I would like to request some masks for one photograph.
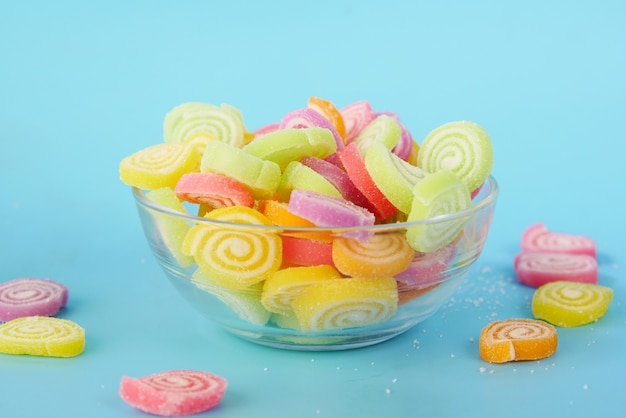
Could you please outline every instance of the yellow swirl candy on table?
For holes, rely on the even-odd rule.
[[[200,268],[192,275],[192,282],[199,288],[215,296],[239,317],[245,321],[258,325],[265,325],[273,314],[266,309],[261,302],[261,292],[264,284],[260,282],[245,289],[229,289],[220,286],[204,274]]]
[[[544,320],[560,327],[573,327],[588,324],[596,321],[606,313],[613,297],[613,289],[595,284],[567,281],[555,281],[539,286],[533,296],[531,306],[535,318]]]
[[[159,144],[148,147],[122,159],[119,166],[119,173],[121,181],[128,185],[143,189],[151,190],[166,187],[174,188],[176,184],[182,175],[189,172],[197,171],[199,166],[201,154],[199,154],[197,146],[177,143],[171,144]]]
[[[0,353],[8,354],[59,357],[75,357],[84,351],[85,341],[85,333],[83,328],[71,321],[53,317],[29,316],[15,319],[0,325]]]
[[[231,206],[212,210],[205,215],[206,219],[230,223],[231,224],[215,223],[202,223],[191,227],[184,239],[182,246],[183,253],[193,256],[203,273],[216,283],[227,288],[244,289],[264,280],[271,273],[279,269],[282,262],[282,242],[277,230],[266,228],[255,228],[249,225],[270,226],[270,222],[264,215],[254,209],[242,206]]]
[[[195,102],[188,102],[175,107],[166,114],[163,127],[165,143],[184,143],[191,137],[195,136],[199,133],[207,134],[217,138],[221,141],[240,148],[246,143],[246,131],[243,121],[243,117],[240,111],[234,107],[227,104],[216,106],[211,104]]]
[[[382,322],[392,317],[397,311],[398,302],[397,281],[392,278],[373,279],[355,278],[343,278],[323,281],[306,287],[292,302],[292,308],[303,331],[316,331],[335,330],[372,325]]]
[[[266,309],[272,312],[284,315],[293,315],[291,303],[295,297],[303,291],[308,286],[321,281],[342,278],[341,274],[332,266],[328,265],[317,265],[315,266],[307,266],[291,267],[279,270],[273,273],[265,280],[261,297],[261,302]]]

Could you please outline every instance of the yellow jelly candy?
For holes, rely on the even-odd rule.
[[[375,279],[353,278],[343,278],[323,281],[306,287],[292,302],[292,308],[303,331],[315,331],[334,330],[372,325],[385,321],[396,314],[398,303],[397,281],[392,278]]]
[[[295,297],[311,284],[326,280],[341,278],[341,274],[332,266],[328,265],[319,265],[315,266],[306,266],[286,268],[273,273],[265,280],[261,300],[266,309],[272,312],[287,315],[292,314],[291,303]]]
[[[85,337],[84,329],[72,321],[52,317],[34,316],[28,316],[15,319],[0,325],[0,353],[9,354],[60,357],[75,357],[84,351]]]
[[[183,253],[194,256],[197,264],[210,279],[221,286],[236,289],[245,289],[256,283],[263,281],[271,273],[279,269],[282,262],[282,242],[277,229],[263,228],[272,224],[263,214],[254,209],[243,206],[228,206],[210,211],[204,217],[208,219],[222,222],[213,224],[208,222],[192,226],[183,240],[182,249]],[[261,226],[256,229],[253,225]]]
[[[533,314],[537,319],[542,319],[555,325],[563,327],[573,327],[594,322],[604,315],[613,297],[613,289],[595,284],[566,281],[554,281],[540,286],[534,293],[531,306]]]
[[[189,144],[173,143],[169,144],[159,144],[148,147],[122,159],[119,166],[119,173],[121,181],[128,185],[149,190],[165,187],[174,188],[181,176],[188,172],[197,171],[200,163],[200,156],[197,145]]]

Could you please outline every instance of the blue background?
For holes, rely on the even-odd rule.
[[[567,2],[407,1],[150,1],[98,2],[21,0],[0,3],[0,282],[20,277],[49,277],[69,286],[70,303],[58,316],[76,321],[87,330],[86,352],[72,359],[0,355],[0,414],[4,417],[142,417],[117,395],[121,375],[140,376],[174,368],[202,369],[225,376],[231,383],[221,405],[205,415],[215,417],[372,417],[393,416],[562,417],[621,416],[626,405],[626,285],[624,281],[624,174],[626,98],[626,3],[622,1]],[[434,127],[451,120],[468,119],[480,123],[491,133],[496,159],[493,172],[502,189],[487,246],[468,278],[445,306],[428,320],[395,339],[370,348],[331,353],[293,352],[260,347],[240,340],[214,327],[183,302],[160,272],[145,243],[129,188],[118,181],[118,164],[122,157],[162,140],[162,118],[171,107],[186,101],[233,104],[242,111],[248,129],[255,129],[304,104],[310,95],[328,98],[339,106],[367,98],[377,110],[395,110],[418,142]],[[542,221],[552,230],[586,235],[598,242],[601,283],[616,290],[608,313],[596,324],[560,330],[557,354],[542,361],[491,365],[479,359],[477,343],[481,328],[492,320],[530,315],[531,289],[517,284],[511,265],[524,227]]]

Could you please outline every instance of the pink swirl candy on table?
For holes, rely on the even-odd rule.
[[[514,269],[518,279],[521,283],[531,287],[537,288],[547,283],[557,281],[565,281],[589,283],[594,284],[598,284],[598,266],[594,257],[586,254],[550,253],[528,252],[518,254],[514,260]]]
[[[53,316],[58,313],[60,309],[66,305],[68,298],[68,289],[63,285],[55,281],[47,279],[29,278],[19,278],[0,284],[0,322],[6,322],[18,318],[29,316]]]
[[[592,239],[584,236],[550,231],[543,223],[537,223],[526,228],[522,234],[521,241],[522,252],[550,252],[574,254],[586,254],[593,257],[596,257],[596,244]]]

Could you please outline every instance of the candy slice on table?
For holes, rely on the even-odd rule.
[[[184,268],[188,267],[194,263],[194,258],[183,253],[182,248],[183,241],[190,227],[184,219],[156,211],[152,211],[159,235],[161,240],[179,265]],[[182,203],[171,188],[163,188],[152,190],[144,195],[147,199],[167,208],[182,214],[187,213]]]
[[[532,311],[535,318],[544,320],[560,327],[573,327],[588,324],[596,321],[605,314],[612,300],[614,292],[611,288],[595,284],[566,281],[554,281],[541,286],[534,293],[531,304]]]
[[[346,130],[345,123],[342,115],[338,108],[330,101],[319,97],[311,96],[307,102],[307,107],[308,107],[316,111],[330,121],[340,136],[345,142]]]
[[[413,199],[413,191],[415,184],[423,179],[427,173],[420,168],[412,165],[400,158],[390,150],[383,143],[372,143],[364,155],[364,162],[369,174],[377,187],[394,206],[404,213],[409,213]]]
[[[292,161],[286,167],[282,175],[278,186],[276,190],[277,194],[282,201],[286,202],[290,200],[292,192],[297,189],[303,190],[314,191],[329,196],[341,198],[341,194],[332,183],[323,176],[312,169],[297,161]]]
[[[259,128],[254,131],[254,136],[256,137],[264,135],[268,133],[273,132],[279,129],[279,122],[271,122]]]
[[[39,316],[27,316],[14,319],[0,325],[0,353],[8,354],[53,357],[73,357],[83,353],[85,344],[85,334],[84,329],[72,321],[53,317]]]
[[[197,170],[200,158],[196,146],[177,143],[159,144],[148,147],[122,159],[119,166],[119,173],[121,181],[128,185],[148,190],[166,187],[174,188],[179,179],[183,174]]]
[[[397,310],[398,297],[396,280],[389,278],[369,279],[363,278],[343,278],[327,280],[307,286],[292,302],[292,308],[303,331],[317,331],[336,330],[373,325],[387,320],[393,316]]]
[[[133,407],[150,414],[161,416],[187,416],[207,411],[217,406],[221,401],[227,388],[227,380],[220,376],[203,371],[191,370],[170,370],[136,378],[122,376],[119,391],[120,398]]]
[[[182,249],[185,254],[193,255],[196,262],[203,272],[220,286],[236,289],[244,289],[264,280],[271,273],[279,268],[282,262],[282,242],[277,230],[262,227],[271,225],[270,221],[263,215],[255,209],[241,206],[231,206],[212,210],[204,216],[207,219],[221,222],[213,224],[206,222],[191,227],[184,240]],[[258,225],[257,229],[249,225]]]
[[[372,211],[373,207],[367,199],[354,184],[344,170],[335,164],[325,160],[312,156],[308,156],[301,159],[300,163],[310,168],[321,175],[335,187],[345,199],[350,201],[357,205]]]
[[[316,226],[308,220],[294,214],[289,211],[287,203],[274,200],[262,200],[258,202],[257,209],[271,221],[274,225],[282,227],[311,228]],[[330,242],[332,239],[330,231],[298,231],[297,229],[293,231],[286,229],[283,234],[305,238],[322,241],[326,241]]]
[[[454,172],[466,185],[471,192],[479,187],[487,178],[491,171],[494,159],[492,145],[489,135],[484,128],[475,123],[467,121],[454,121],[440,126],[431,131],[422,142],[418,156],[418,165],[427,172],[431,173],[441,170],[449,170]]]
[[[374,234],[366,242],[344,237],[335,238],[332,243],[333,247],[332,255],[335,266],[343,275],[364,278],[379,278],[392,277],[404,271],[412,261],[415,252],[409,245],[404,234]]]
[[[563,233],[551,231],[542,223],[536,223],[526,228],[523,232],[521,238],[521,247],[523,252],[549,252],[556,253],[585,254],[596,258],[596,244],[591,238],[580,235]]]
[[[375,217],[371,212],[344,199],[326,195],[321,193],[305,190],[296,189],[292,192],[288,205],[289,211],[321,227],[333,227],[340,228],[344,227],[371,226],[375,224]],[[342,235],[351,237],[362,240],[366,240],[371,236],[372,232],[366,230],[344,232]]]
[[[471,206],[471,198],[468,189],[453,172],[446,170],[441,170],[427,176],[416,184],[413,190],[414,194],[411,210],[407,218],[407,222],[418,221],[455,213],[467,209]],[[409,243],[417,252],[430,252],[441,248],[455,240],[469,218],[462,216],[448,220],[426,223],[407,227],[407,238]]]
[[[325,158],[334,153],[337,148],[334,137],[328,129],[316,127],[296,129],[296,128],[277,130],[258,137],[243,148],[248,153],[256,156],[264,160],[272,161],[278,164],[283,171],[291,161],[297,161],[305,156],[312,155],[321,158]]]
[[[280,181],[281,173],[280,167],[276,163],[264,160],[248,153],[241,149],[220,141],[211,141],[207,145],[201,161],[200,171],[221,174],[232,178],[243,184],[248,188],[255,199],[266,199],[273,196]]]
[[[18,318],[28,316],[53,316],[57,314],[61,308],[66,306],[68,298],[68,291],[67,287],[60,283],[49,279],[31,278],[18,278],[0,284],[0,322],[6,322]]]
[[[439,283],[445,280],[444,272],[448,267],[449,263],[453,260],[456,253],[456,249],[454,245],[447,245],[437,250],[426,253],[416,253],[406,269],[395,276],[396,280],[402,284],[400,287],[405,288],[418,288],[428,286]]]
[[[413,149],[413,145],[415,142],[412,137],[409,131],[401,122],[398,116],[395,112],[376,112],[376,117],[383,114],[392,117],[398,124],[401,129],[401,135],[396,145],[392,148],[392,152],[400,158],[407,161]]]
[[[253,324],[263,326],[269,321],[271,314],[261,303],[261,293],[263,286],[262,282],[257,283],[246,289],[230,289],[222,287],[205,274],[200,268],[193,273],[191,280],[197,287],[215,296],[240,318],[245,321]]]
[[[188,102],[175,107],[166,114],[163,127],[165,143],[183,143],[191,136],[196,135],[200,132],[210,134],[221,141],[237,147],[242,147],[245,143],[245,137],[246,129],[243,122],[243,118],[240,111],[234,107],[227,104],[216,106],[211,104],[195,102]]]
[[[261,297],[261,301],[264,307],[269,311],[284,315],[294,314],[291,308],[291,303],[295,297],[303,291],[307,286],[321,281],[342,278],[341,274],[333,266],[327,265],[315,265],[311,266],[299,266],[284,268],[273,273],[265,280]]]
[[[479,352],[482,359],[491,363],[502,363],[514,361],[541,360],[552,355],[556,352],[558,341],[558,335],[555,327],[543,321],[523,318],[513,318],[504,320],[491,322],[482,329],[479,339]]]
[[[370,103],[364,99],[347,105],[340,109],[346,129],[345,142],[347,144],[353,141],[364,128],[376,118],[375,114]]]
[[[221,207],[238,205],[242,206],[253,207],[255,201],[250,192],[243,184],[232,178],[223,174],[211,173],[188,173],[183,175],[177,183],[174,189],[176,196],[180,199],[188,202],[207,205],[212,208],[221,208]]]
[[[343,139],[339,134],[331,122],[319,113],[311,108],[302,108],[290,112],[283,116],[279,124],[279,129],[300,128],[309,128],[314,127],[325,128],[331,132],[335,141],[337,149],[342,148],[344,144]]]
[[[346,171],[350,179],[353,183],[369,201],[376,219],[381,220],[386,220],[397,212],[397,208],[389,201],[376,185],[368,171],[362,156],[356,143],[352,142],[336,153]]]
[[[595,258],[586,254],[546,253],[531,252],[529,253],[521,253],[516,256],[514,260],[514,268],[517,278],[520,283],[536,288],[550,282],[562,280],[598,284],[598,266]]]
[[[357,145],[361,155],[364,155],[372,143],[382,143],[390,150],[395,147],[399,141],[402,134],[402,131],[398,123],[393,117],[384,114],[378,116],[363,129],[353,141]]]
[[[283,252],[282,255],[283,267],[296,266],[333,265],[332,252],[332,241],[323,241],[297,236],[281,235]]]

